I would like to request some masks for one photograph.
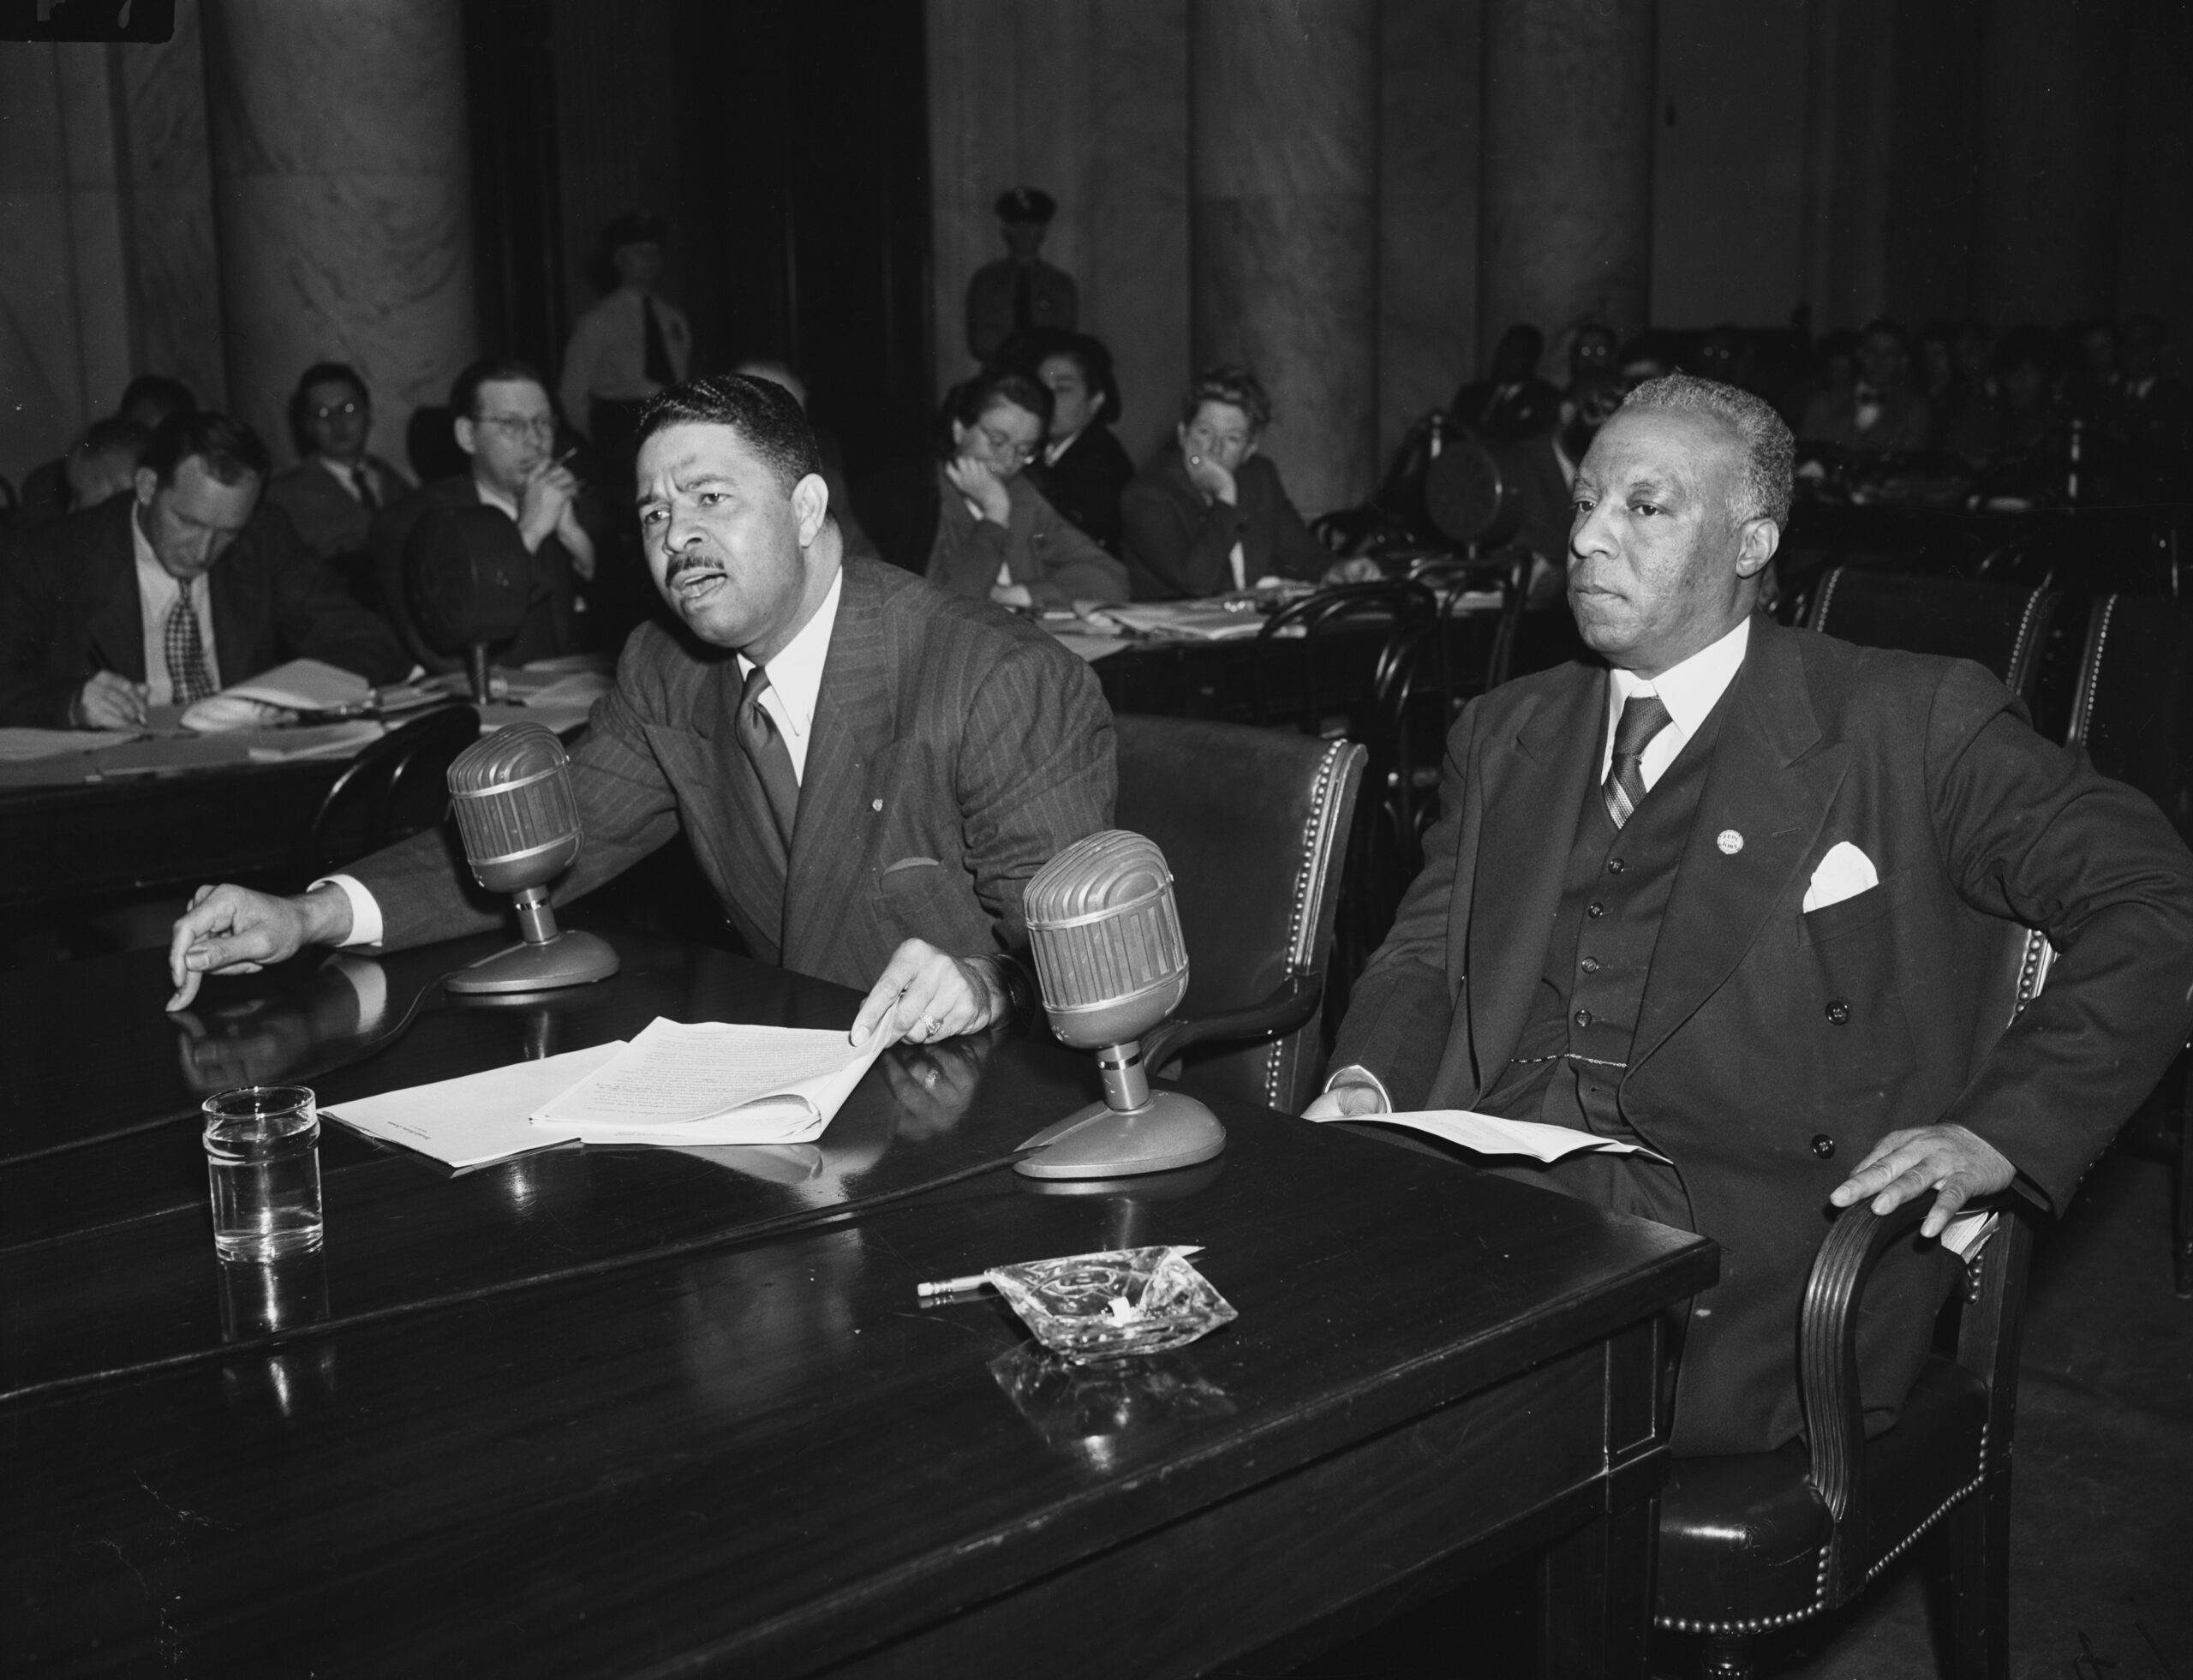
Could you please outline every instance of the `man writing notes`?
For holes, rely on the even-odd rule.
[[[774,382],[729,374],[677,386],[651,401],[640,425],[639,525],[648,565],[683,634],[649,623],[636,631],[574,756],[573,780],[585,837],[578,862],[555,889],[568,902],[684,830],[704,872],[755,955],[869,992],[853,1029],[857,1039],[879,1025],[923,1041],[979,1030],[1007,1016],[1024,987],[1022,896],[1027,878],[1061,847],[1109,823],[1115,787],[1110,717],[1087,666],[1040,631],[986,602],[953,597],[879,562],[844,559],[810,430],[797,403]],[[273,899],[230,886],[204,891],[176,926],[171,952],[178,1008],[189,1002],[204,972],[279,960],[309,942],[400,948],[496,925],[499,917],[463,891],[463,864],[444,831],[391,847],[299,898]]]
[[[134,473],[133,492],[27,533],[0,571],[0,724],[114,729],[144,724],[149,704],[188,704],[295,657],[313,657],[383,684],[400,679],[410,665],[384,625],[350,597],[332,572],[306,548],[285,514],[260,504],[269,464],[264,446],[248,426],[215,413],[174,414],[154,432]]]
[[[1592,1154],[1525,1175],[1610,1207],[1702,1232],[1723,1246],[1722,1280],[1690,1307],[1672,1418],[1677,1451],[1708,1455],[1773,1449],[1802,1428],[1794,1372],[1800,1292],[1834,1208],[1933,1196],[1922,1233],[1932,1238],[1967,1199],[2012,1186],[2055,1210],[2185,1038],[2193,972],[2193,859],[2152,803],[2033,732],[2012,696],[1971,663],[1859,648],[1752,616],[1789,505],[1792,441],[1770,407],[1736,389],[1676,374],[1642,385],[1599,430],[1577,475],[1566,589],[1583,640],[1611,669],[1578,663],[1515,681],[1472,704],[1451,732],[1428,864],[1353,993],[1318,1115],[1460,1107],[1640,1142],[1670,1161]],[[1930,1244],[1894,1253],[1873,1284],[1859,1346],[1866,1408],[1884,1426],[1909,1386],[1954,1267]],[[2013,920],[2043,927],[2061,955],[2042,995],[1997,1039],[2009,989],[1998,978]]]

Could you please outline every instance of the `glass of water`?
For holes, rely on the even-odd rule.
[[[319,1249],[323,1238],[322,1208],[317,1147],[319,1125],[314,1092],[302,1086],[254,1086],[224,1091],[205,1100],[204,1145],[208,1162],[212,1214],[217,1253],[223,1260],[262,1262]]]

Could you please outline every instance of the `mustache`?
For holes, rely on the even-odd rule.
[[[721,575],[727,570],[722,563],[712,556],[688,552],[672,557],[666,566],[665,583],[672,585],[688,572],[703,571]]]

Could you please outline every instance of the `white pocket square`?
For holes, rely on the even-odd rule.
[[[1846,900],[1879,885],[1879,876],[1872,860],[1856,846],[1843,840],[1831,847],[1814,870],[1801,907],[1807,913]]]

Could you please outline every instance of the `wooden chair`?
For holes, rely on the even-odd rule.
[[[2092,605],[2067,737],[2069,744],[2084,748],[2100,773],[2129,783],[2153,798],[2190,843],[2193,843],[2193,607],[2166,600],[2108,595]],[[2179,1134],[2172,1151],[2176,1181],[2172,1229],[2176,1293],[2193,1299],[2193,1058],[2181,1054],[2175,1073],[2181,1088]]]
[[[308,880],[441,822],[448,812],[446,775],[451,760],[481,735],[480,714],[471,706],[460,704],[440,708],[403,723],[359,753],[327,791],[297,849],[290,871]]]
[[[1379,685],[1402,645],[1438,614],[1438,600],[1429,587],[1407,579],[1388,579],[1323,589],[1290,603],[1265,621],[1252,648],[1252,720],[1259,725],[1291,723],[1304,734],[1320,737],[1342,732],[1363,740]],[[1359,638],[1341,635],[1346,630],[1384,631],[1365,680],[1355,680],[1363,664]]]
[[[1663,1629],[1703,1637],[1704,1672],[1712,1680],[1746,1680],[1754,1639],[1845,1604],[1939,1522],[1949,1522],[1957,1680],[2005,1680],[2011,1457],[2019,1349],[2031,1232],[2015,1193],[1993,1202],[1995,1225],[1968,1261],[1954,1356],[1937,1354],[1926,1362],[1893,1429],[1871,1442],[1865,1438],[1855,1354],[1864,1286],[1878,1260],[1921,1223],[1933,1198],[1918,1196],[1884,1218],[1861,1203],[1840,1215],[1818,1251],[1801,1312],[1796,1354],[1808,1437],[1771,1453],[1676,1459],[1659,1503],[1655,1623]],[[2047,972],[2047,943],[2037,931],[2022,930],[2006,943],[2012,968],[2006,1024],[2038,992]]]
[[[1911,572],[1861,570],[1838,565],[1822,578],[1809,613],[1808,627],[1861,645],[1966,658],[1984,665],[2022,697],[2030,699],[2059,596],[2047,586],[1981,583]]]
[[[1171,867],[1190,969],[1189,989],[1178,1015],[1144,1039],[1146,1063],[1159,1069],[1192,1049],[1182,1076],[1192,1083],[1294,1113],[1312,1096],[1322,1057],[1317,1015],[1333,946],[1337,896],[1335,866],[1348,836],[1366,755],[1363,746],[1234,724],[1128,714],[1117,719],[1118,824],[1156,840]]]

